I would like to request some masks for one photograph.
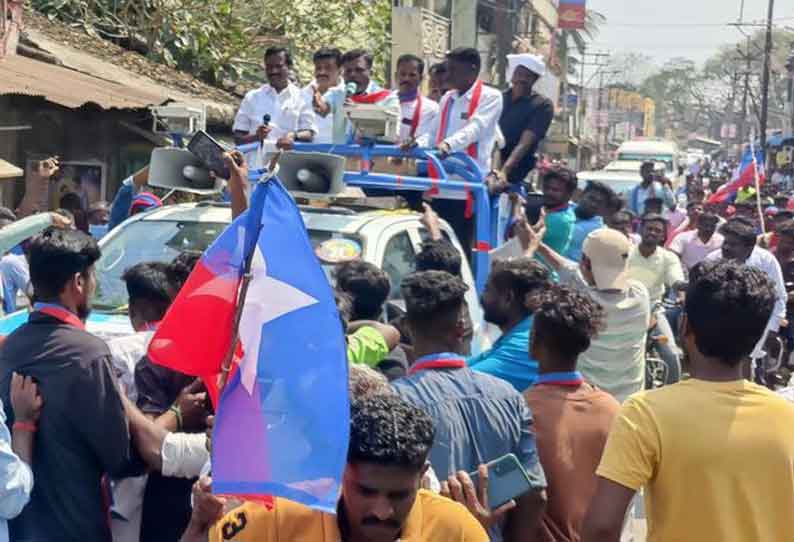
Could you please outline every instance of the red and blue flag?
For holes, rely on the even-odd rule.
[[[212,461],[213,491],[220,494],[280,496],[326,512],[335,513],[348,446],[349,413],[345,341],[331,288],[314,252],[297,206],[281,183],[274,179],[256,186],[249,210],[234,221],[206,251],[157,330],[149,349],[149,357],[155,362],[184,373],[203,377],[207,384],[216,383],[224,360],[235,342],[232,333],[246,260],[250,259],[250,280],[241,311],[235,369],[219,396],[213,439]]]
[[[762,150],[755,150],[755,158],[749,147],[745,152],[739,165],[731,181],[723,185],[713,194],[709,198],[707,203],[714,204],[734,200],[738,191],[747,186],[755,186],[756,168],[759,179],[759,186],[763,185],[765,181],[764,156]]]

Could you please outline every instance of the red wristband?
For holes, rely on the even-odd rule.
[[[12,428],[16,430],[26,431],[31,432],[36,432],[37,428],[36,424],[31,422],[22,422],[18,421],[13,424]]]

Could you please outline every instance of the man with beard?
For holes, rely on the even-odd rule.
[[[522,392],[532,385],[537,378],[538,362],[530,358],[530,333],[532,325],[532,312],[529,297],[551,286],[548,270],[536,260],[522,258],[510,260],[496,260],[482,295],[482,304],[486,321],[499,327],[502,333],[491,349],[469,359],[467,363],[474,370],[498,377],[510,383],[517,391]]]
[[[642,163],[640,170],[640,174],[642,178],[642,182],[631,191],[629,197],[629,209],[638,216],[642,216],[647,213],[646,208],[646,200],[659,198],[663,200],[663,204],[670,209],[675,205],[674,195],[671,188],[670,181],[663,177],[657,177],[654,170],[656,164],[650,160]]]
[[[679,256],[686,269],[690,270],[697,264],[706,259],[709,254],[721,248],[724,236],[716,231],[720,220],[716,215],[709,213],[704,213],[698,216],[696,229],[683,232],[676,236],[670,245],[670,250]]]
[[[439,109],[438,104],[432,100],[424,98],[419,91],[424,75],[425,64],[422,59],[414,55],[407,54],[400,57],[397,62],[396,79],[399,85],[397,95],[399,99],[401,111],[400,142],[404,144],[409,144],[422,136],[429,137]]]
[[[569,247],[573,233],[576,217],[570,204],[570,200],[577,187],[577,180],[575,174],[569,170],[562,168],[549,170],[543,175],[541,183],[544,196],[544,207],[546,214],[545,218],[546,234],[542,242],[559,254],[565,254]]]
[[[591,232],[604,226],[604,218],[610,216],[618,210],[620,202],[614,191],[606,184],[596,181],[589,181],[574,210],[576,221],[568,250],[564,255],[569,259],[577,262],[581,259],[582,251],[582,245],[585,239]]]
[[[3,403],[10,404],[9,385],[13,372],[32,377],[46,399],[37,428],[35,460],[33,466],[35,488],[28,505],[11,524],[11,540],[110,541],[106,476],[123,477],[131,459],[130,435],[117,384],[110,365],[111,355],[104,341],[85,331],[84,321],[89,316],[91,299],[96,289],[95,263],[101,255],[96,240],[80,231],[49,230],[32,240],[29,248],[30,270],[36,303],[28,321],[9,336],[0,352],[0,387]]]
[[[672,252],[663,247],[668,222],[659,214],[647,214],[642,219],[640,244],[632,249],[628,259],[628,277],[645,285],[648,291],[651,309],[655,310],[656,322],[654,333],[664,335],[668,340],[657,343],[657,349],[668,367],[681,367],[674,335],[661,305],[666,289],[676,290],[684,284],[685,279],[680,259]]]

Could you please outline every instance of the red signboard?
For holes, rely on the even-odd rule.
[[[583,29],[585,25],[586,6],[584,0],[561,0],[558,9],[558,18],[559,16],[558,27],[561,29]]]

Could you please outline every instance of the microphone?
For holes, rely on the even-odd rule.
[[[262,120],[263,127],[264,126],[268,126],[271,119],[271,115],[269,114],[264,114]]]
[[[354,82],[348,82],[345,88],[346,90],[346,96],[349,97],[354,95],[358,93],[358,87],[356,83]]]

